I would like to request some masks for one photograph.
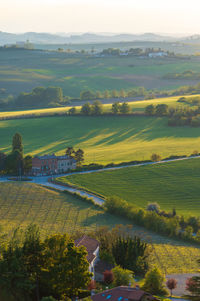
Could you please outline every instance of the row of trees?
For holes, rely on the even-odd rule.
[[[77,110],[76,107],[72,107],[68,112],[69,115],[77,115],[79,114],[89,116],[98,116],[104,114],[105,114],[105,112],[102,104],[98,99],[91,104],[88,102],[82,105],[80,112],[80,114]],[[119,114],[128,114],[131,112],[131,108],[129,104],[126,102],[121,103],[121,104],[118,102],[114,102],[112,105],[111,109],[111,113],[116,115]]]
[[[165,214],[165,212],[161,214],[155,210],[145,210],[141,208],[136,208],[130,204],[123,200],[117,197],[110,197],[105,201],[104,206],[105,210],[112,213],[128,218],[131,221],[137,224],[155,232],[164,235],[171,237],[176,237],[185,240],[197,243],[200,243],[200,219],[197,217],[193,217],[193,216],[186,218],[182,216],[178,216],[173,210],[172,214]],[[195,231],[197,235],[193,236],[193,234]]]

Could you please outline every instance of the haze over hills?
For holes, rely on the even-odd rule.
[[[185,37],[187,38],[157,34],[152,33],[136,34],[125,34],[127,33],[119,34],[106,34],[104,33],[100,34],[92,33],[72,34],[58,33],[60,34],[43,33],[29,32],[17,34],[4,32],[0,32],[0,45],[11,44],[16,42],[29,40],[30,42],[40,44],[77,44],[96,43],[117,42],[121,42],[144,41],[150,41],[154,42],[165,41],[171,42],[176,41],[185,41],[196,42],[200,41],[200,35],[194,35],[190,37]]]

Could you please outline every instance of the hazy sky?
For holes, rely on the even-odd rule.
[[[24,32],[28,31],[45,32],[115,32],[140,33],[144,32],[175,33],[200,33],[200,0],[0,0],[0,31],[15,32]]]

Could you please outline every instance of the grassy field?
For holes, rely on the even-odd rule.
[[[59,178],[64,182],[72,183],[100,194],[106,197],[116,195],[137,206],[145,208],[149,202],[158,202],[163,210],[171,210],[175,207],[178,214],[190,215],[190,214],[199,216],[200,212],[200,159],[198,158],[193,159],[154,165],[135,167],[131,167],[113,171],[108,171],[91,174],[73,175],[66,178]]]
[[[114,116],[87,117],[83,116],[67,117],[51,117],[0,121],[0,151],[10,152],[12,136],[18,131],[23,135],[24,151],[27,155],[29,153],[33,155],[38,154],[52,153],[63,154],[67,146],[73,146],[76,148],[82,148],[85,152],[85,163],[93,162],[106,164],[112,162],[118,163],[124,161],[149,159],[152,153],[156,152],[162,156],[162,158],[172,155],[189,155],[195,150],[200,150],[200,134],[198,128],[184,127],[169,127],[167,124],[167,118],[163,118],[135,116],[126,117]],[[165,102],[171,105],[177,105],[176,98],[171,98],[163,99],[153,100],[156,102]],[[139,110],[148,103],[154,101],[141,101],[133,104],[133,107]]]
[[[3,227],[3,233],[10,236],[15,228],[19,226],[23,228],[31,223],[35,223],[39,225],[43,237],[52,233],[63,233],[67,232],[72,234],[80,230],[85,233],[89,231],[94,230],[100,226],[104,226],[113,227],[117,224],[127,225],[126,219],[119,218],[103,212],[103,210],[79,200],[67,194],[55,191],[29,183],[0,183],[0,213],[1,221],[0,223]],[[190,246],[186,243],[178,242],[154,234],[134,225],[132,232],[139,235],[149,243],[152,249],[150,260],[150,264],[157,264],[166,274],[173,273],[195,272],[198,267],[195,258],[200,257],[200,249],[196,247]]]
[[[37,86],[59,86],[63,88],[64,94],[73,97],[79,97],[81,91],[87,89],[98,90],[103,91],[107,89],[109,90],[118,89],[116,90],[124,89],[128,90],[135,87],[143,86],[147,89],[172,89],[180,86],[197,84],[198,80],[180,80],[176,81],[172,80],[167,80],[162,78],[166,73],[183,72],[187,70],[199,71],[200,57],[193,57],[190,59],[161,58],[153,59],[140,59],[133,57],[106,57],[102,58],[87,56],[70,55],[66,53],[37,51],[15,50],[10,49],[1,51],[0,56],[0,88],[5,88],[8,94],[17,95],[22,92],[27,92]]]

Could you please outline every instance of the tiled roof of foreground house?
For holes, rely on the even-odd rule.
[[[90,264],[94,259],[96,256],[95,257],[94,253],[99,246],[99,242],[95,239],[89,237],[85,235],[79,239],[75,240],[75,245],[76,247],[85,246],[87,250],[88,254],[87,259]]]
[[[142,300],[149,301],[157,301],[157,299],[151,295],[138,288],[133,288],[125,286],[119,286],[121,287],[116,287],[112,289],[102,292],[91,297],[93,301],[144,301]]]

